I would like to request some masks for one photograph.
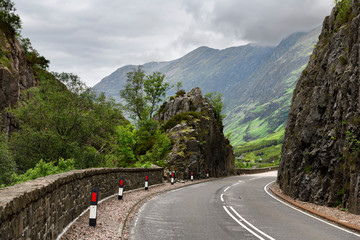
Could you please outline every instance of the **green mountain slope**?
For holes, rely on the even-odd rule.
[[[292,35],[285,39],[274,49],[272,53],[262,64],[249,78],[245,83],[239,83],[230,90],[227,95],[229,99],[226,109],[227,118],[225,120],[225,132],[232,132],[232,142],[235,146],[243,142],[247,142],[265,137],[283,126],[286,121],[293,90],[297,80],[306,65],[315,43],[320,29],[318,28],[308,33],[297,33]]]
[[[201,47],[176,60],[165,62],[153,62],[144,64],[143,69],[148,73],[159,71],[166,75],[166,81],[173,84],[180,81],[183,83],[183,88],[188,91],[194,87],[200,87],[204,93],[216,91],[223,94],[225,106],[224,112],[227,116],[224,121],[226,133],[231,133],[230,139],[237,152],[243,147],[245,143],[249,146],[249,142],[265,138],[275,133],[277,143],[282,140],[282,130],[285,125],[293,91],[297,80],[307,63],[321,29],[319,27],[310,32],[293,34],[286,38],[277,47],[267,47],[250,44],[244,46],[228,48],[223,50],[218,50],[205,47]],[[119,100],[119,91],[125,85],[126,73],[136,67],[129,65],[120,68],[110,75],[101,80],[94,88],[98,92],[102,92]],[[172,89],[167,95],[173,95],[176,89]]]

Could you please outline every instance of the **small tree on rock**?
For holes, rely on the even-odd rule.
[[[151,75],[146,76],[140,65],[137,68],[127,74],[127,82],[124,89],[120,91],[120,95],[122,99],[126,102],[125,109],[130,115],[130,117],[140,122],[147,119],[151,119],[158,108],[160,103],[165,96],[167,90],[169,89],[170,85],[164,82],[165,75],[159,72],[155,72]]]

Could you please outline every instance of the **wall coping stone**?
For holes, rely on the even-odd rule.
[[[81,179],[98,175],[119,172],[150,172],[162,170],[164,168],[155,167],[151,168],[97,168],[78,170],[70,170],[72,171],[42,177],[12,186],[0,189],[0,222],[6,221],[12,218],[12,216],[18,214],[23,209],[31,203],[41,198],[63,185],[77,179]]]

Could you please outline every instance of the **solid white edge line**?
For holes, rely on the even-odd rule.
[[[222,202],[224,202],[223,195],[222,193],[220,197]]]
[[[229,206],[229,207],[240,219],[246,223],[252,228],[256,231],[263,235],[264,236],[272,240],[276,240],[275,239],[263,232],[257,228],[241,216],[238,212],[234,210],[232,206]]]
[[[256,237],[261,240],[266,240],[260,236],[250,229],[245,225],[239,221],[236,217],[232,215],[226,207],[227,206],[223,206],[223,207],[227,214],[241,226]]]
[[[231,187],[228,187],[224,189],[224,193],[225,192]]]
[[[338,226],[334,224],[328,222],[320,218],[314,216],[293,206],[274,196],[270,193],[267,189],[269,185],[275,182],[276,181],[271,181],[271,182],[267,184],[264,188],[265,192],[270,196],[276,200],[293,209],[306,215],[322,222],[338,229],[354,235],[358,237],[360,237],[360,234],[358,234],[349,230],[346,229]]]

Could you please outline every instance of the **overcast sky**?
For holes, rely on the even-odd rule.
[[[77,74],[88,86],[92,86],[99,82],[102,78],[110,74],[120,67],[129,64],[143,64],[150,61],[166,61],[178,58],[198,47],[205,46],[220,49],[252,43],[271,45],[278,44],[281,39],[294,32],[310,30],[322,24],[324,17],[329,15],[334,4],[332,0],[125,0],[13,0],[23,23],[22,36],[30,38],[33,46],[42,55],[51,61],[50,70],[60,72],[71,72]]]

